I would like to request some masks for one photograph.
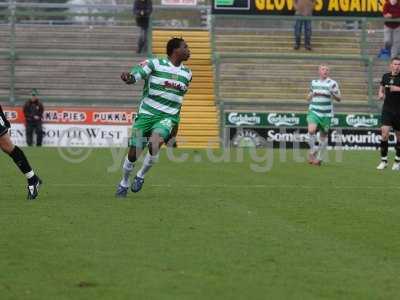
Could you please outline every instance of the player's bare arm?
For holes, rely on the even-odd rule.
[[[378,99],[383,101],[385,97],[385,90],[384,86],[380,85],[378,92]]]
[[[391,85],[388,87],[390,88],[390,92],[400,92],[400,87],[399,86]]]
[[[341,95],[337,93],[331,93],[332,96],[335,101],[340,102],[341,100]]]

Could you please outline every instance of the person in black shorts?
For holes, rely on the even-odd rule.
[[[27,178],[28,184],[27,188],[28,192],[27,200],[34,200],[38,195],[39,187],[42,183],[41,179],[37,176],[31,167],[23,151],[19,147],[14,145],[9,134],[10,124],[5,115],[0,105],[0,149],[9,155],[20,170],[25,176]]]
[[[391,170],[400,170],[400,57],[395,57],[391,59],[390,70],[391,68],[391,72],[383,74],[378,93],[379,99],[384,101],[381,119],[382,124],[381,129],[381,161],[377,167],[378,170],[384,170],[388,165],[388,147],[389,133],[391,128],[394,130],[397,142],[395,146],[396,154],[394,163]]]

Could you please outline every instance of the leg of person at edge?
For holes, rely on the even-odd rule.
[[[333,114],[333,100],[337,101],[341,101],[341,94],[338,83],[329,77],[329,68],[327,65],[321,64],[318,69],[319,78],[311,81],[310,90],[307,99],[310,103],[307,117],[308,129],[308,143],[310,148],[308,158],[308,163],[315,165],[321,165],[325,154],[328,142],[328,134]],[[318,146],[316,145],[317,141],[317,132],[319,129],[319,137]]]
[[[396,150],[395,159],[391,169],[393,170],[400,171],[400,57],[395,57],[391,59],[390,66],[390,72],[383,74],[378,92],[378,99],[384,102],[382,109],[381,122],[382,120],[381,135],[381,141],[380,150],[381,160],[377,167],[378,170],[384,170],[388,165],[388,146],[390,131],[392,128],[395,133],[396,139],[395,152]]]
[[[27,200],[33,200],[37,198],[39,190],[39,187],[42,183],[41,179],[36,175],[34,171],[31,167],[24,153],[18,146],[14,145],[9,134],[10,124],[6,118],[0,105],[0,149],[4,152],[9,155],[14,162],[27,179]]]
[[[382,14],[385,19],[384,26],[384,48],[380,52],[378,56],[379,58],[384,59],[393,58],[399,55],[400,45],[400,23],[396,22],[395,20],[400,17],[400,8],[398,0],[387,0],[389,1],[384,1],[382,9]]]
[[[126,84],[133,84],[140,80],[145,80],[142,98],[139,105],[137,115],[132,130],[132,135],[129,142],[129,149],[128,154],[123,164],[123,171],[122,178],[117,188],[116,197],[126,197],[130,183],[130,177],[136,161],[147,146],[148,150],[145,156],[142,167],[137,173],[131,186],[131,191],[136,193],[140,191],[144,183],[144,179],[146,174],[157,161],[160,148],[163,144],[167,143],[171,136],[175,135],[179,124],[179,116],[184,96],[187,91],[192,78],[192,74],[191,70],[184,66],[181,62],[188,60],[190,56],[190,52],[188,46],[184,40],[180,38],[172,38],[166,45],[167,58],[155,58],[146,60],[133,68],[129,73],[122,73],[121,78]]]

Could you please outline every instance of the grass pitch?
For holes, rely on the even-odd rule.
[[[5,300],[122,299],[398,299],[400,295],[400,173],[388,169],[382,172],[375,170],[379,156],[377,152],[346,152],[337,160],[331,152],[331,162],[318,168],[295,161],[290,152],[284,153],[275,152],[269,172],[257,172],[266,164],[252,157],[246,150],[242,158],[234,151],[221,162],[212,162],[205,151],[174,150],[176,155],[188,154],[186,162],[171,162],[164,151],[159,162],[148,174],[142,191],[123,200],[114,198],[115,187],[120,178],[120,168],[116,169],[111,150],[94,150],[81,162],[71,163],[55,149],[24,149],[44,183],[38,201],[26,201],[25,181],[7,155],[0,155],[0,298]]]

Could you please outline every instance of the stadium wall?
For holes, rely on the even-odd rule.
[[[86,107],[52,107],[43,113],[43,130],[44,134],[43,141],[43,146],[50,147],[126,147],[134,117],[136,113],[134,110],[125,108],[121,109],[104,107],[100,108]],[[16,145],[22,146],[26,146],[26,142],[25,121],[22,108],[16,107],[3,107],[6,117],[11,121],[12,125],[10,132],[11,138]]]

